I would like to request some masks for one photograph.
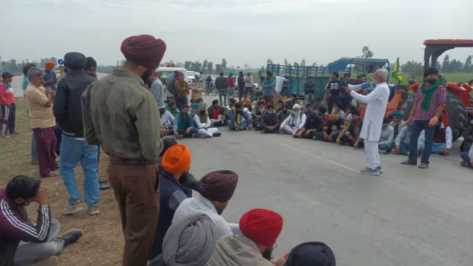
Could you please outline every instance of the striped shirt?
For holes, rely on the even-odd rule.
[[[51,217],[49,207],[46,205],[41,205],[38,209],[37,221],[36,224],[29,223],[25,208],[22,206],[15,206],[6,196],[4,190],[0,190],[0,266],[13,266],[13,261],[16,250],[20,241],[33,242],[43,242],[47,241],[49,233],[51,221]]]

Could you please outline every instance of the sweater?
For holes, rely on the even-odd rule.
[[[31,111],[31,128],[50,128],[56,125],[53,113],[51,104],[48,105],[49,99],[46,93],[46,89],[42,86],[40,87],[36,87],[30,83],[25,93],[26,99],[28,102],[29,107]]]
[[[46,242],[49,234],[51,218],[49,207],[46,205],[42,205],[38,208],[38,212],[36,224],[29,222],[25,208],[22,206],[17,206],[8,199],[4,190],[0,190],[0,266],[14,266],[14,257],[20,241],[33,242]]]

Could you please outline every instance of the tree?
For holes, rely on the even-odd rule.
[[[401,71],[406,74],[408,75],[409,79],[417,79],[422,77],[424,71],[423,64],[418,62],[413,61],[409,61],[402,65],[401,66]]]
[[[207,71],[207,69],[208,61],[205,59],[202,64],[202,70],[201,68],[202,72],[203,73]]]
[[[448,54],[446,55],[445,56],[443,60],[442,67],[442,71],[448,72],[449,71],[450,59],[449,61],[449,56]]]
[[[473,56],[469,55],[465,61],[464,67],[464,71],[467,72],[473,71],[473,65],[472,60],[473,62]]]
[[[284,61],[284,65],[287,66],[289,65],[288,61],[285,57]]]
[[[267,65],[272,64],[273,64],[273,61],[271,59],[267,59]]]
[[[374,55],[372,51],[370,50],[368,46],[364,46],[362,49],[362,58],[372,58]]]
[[[303,58],[300,65],[303,66],[307,65],[306,64],[305,58],[304,60]]]

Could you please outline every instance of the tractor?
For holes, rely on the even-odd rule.
[[[473,142],[473,126],[470,122],[472,113],[473,105],[472,87],[467,84],[461,84],[449,82],[447,84],[448,95],[446,111],[447,110],[449,125],[452,129],[453,133],[453,139],[456,140],[462,136],[464,139],[464,145],[467,145]],[[438,67],[438,63],[437,60],[441,54],[448,50],[460,47],[473,47],[473,40],[443,39],[431,39],[424,42],[425,47],[424,64],[424,71],[431,67]],[[416,91],[420,87],[420,83],[416,83],[409,86],[408,89],[410,93],[404,105],[405,114],[407,115],[412,107]]]

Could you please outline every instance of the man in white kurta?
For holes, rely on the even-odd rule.
[[[367,161],[367,168],[360,171],[364,174],[376,176],[382,175],[378,146],[381,135],[383,122],[389,97],[390,91],[386,81],[387,81],[388,71],[384,69],[379,69],[374,73],[373,78],[376,83],[375,89],[365,96],[352,90],[358,87],[356,86],[348,86],[348,89],[352,97],[358,101],[367,105],[365,116],[363,120],[363,126],[360,134],[360,138],[364,139],[365,152]]]

